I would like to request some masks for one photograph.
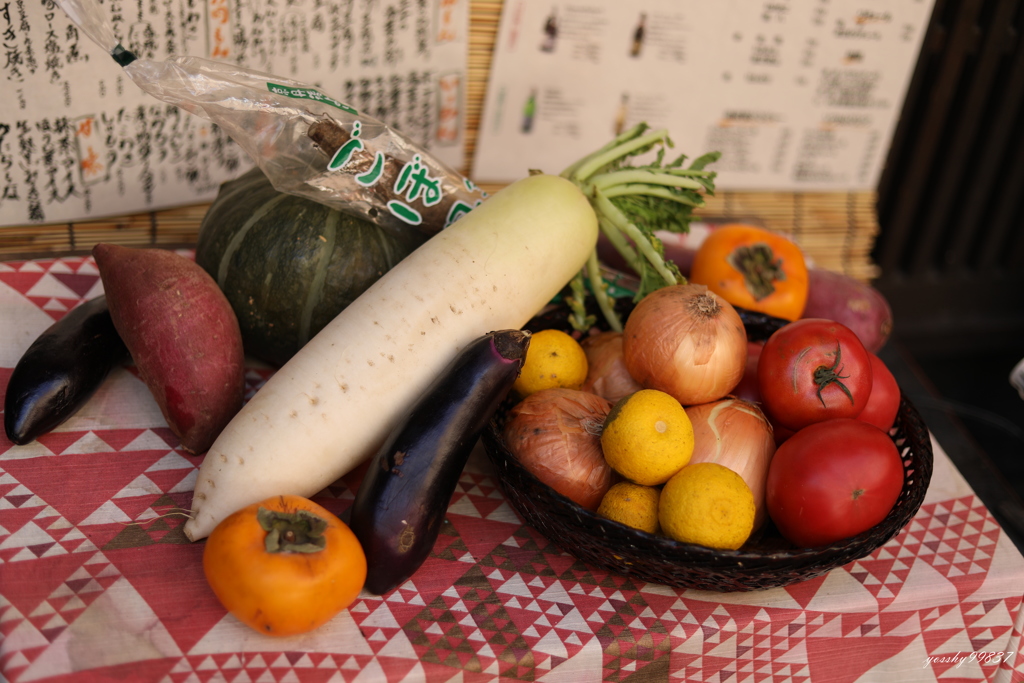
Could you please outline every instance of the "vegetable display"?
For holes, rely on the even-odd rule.
[[[887,515],[903,488],[903,462],[886,430],[900,391],[870,352],[887,339],[892,319],[883,299],[858,303],[855,287],[822,296],[797,244],[754,226],[728,225],[715,230],[693,257],[689,283],[656,233],[684,232],[714,186],[716,153],[667,161],[668,133],[639,124],[555,176],[535,173],[490,197],[389,126],[302,83],[187,56],[158,63],[123,49],[94,0],[57,0],[81,29],[103,47],[143,91],[216,122],[249,154],[260,169],[227,186],[205,219],[195,263],[172,253],[99,244],[93,252],[105,288],[110,320],[185,451],[206,453],[197,476],[186,537],[208,540],[203,562],[209,584],[226,608],[259,632],[284,636],[314,629],[352,602],[363,587],[382,595],[408,579],[428,557],[469,451],[507,393],[520,401],[508,411],[504,434],[511,453],[542,481],[576,503],[682,541],[719,549],[740,549],[768,517],[792,544],[811,547],[864,532]],[[352,529],[307,499],[374,455],[352,507]],[[624,323],[603,279],[597,235],[638,278],[633,310]],[[540,363],[526,356],[531,334],[517,330],[561,294],[575,334],[546,335]],[[243,348],[281,367],[243,408]],[[84,343],[71,361],[97,368],[77,381],[79,401],[115,361]],[[58,396],[46,400],[46,420],[8,409],[20,440],[66,415]],[[47,331],[66,346],[104,320],[98,306],[69,317],[68,330]],[[613,337],[585,342],[598,317],[586,305],[591,294]],[[750,315],[763,321],[764,347],[749,346]],[[827,315],[808,316],[842,304],[858,331]],[[764,410],[731,396],[736,391],[760,401]],[[524,381],[509,392],[525,364]]]
[[[297,496],[276,496],[238,510],[220,523],[209,536],[203,551],[203,568],[208,583],[222,605],[242,622],[264,635],[289,636],[307,632],[321,626],[354,601],[362,589],[367,573],[367,564],[363,550],[350,528],[329,511],[312,501]]]
[[[211,277],[191,260],[172,252],[158,249],[140,249],[102,243],[94,246],[93,253],[104,287],[112,321],[172,431],[180,440],[184,449],[193,453],[203,453],[243,404],[244,393],[244,356],[238,322],[226,298]]]
[[[534,175],[509,186],[419,248],[382,277],[331,322],[272,377],[223,430],[201,464],[193,500],[193,514],[184,531],[192,541],[205,537],[221,519],[240,507],[275,494],[312,495],[372,456],[434,379],[466,345],[486,331],[521,327],[573,278],[596,247],[597,219],[587,200],[573,184],[556,176]]]
[[[522,367],[530,341],[530,333],[517,330],[506,330],[485,335],[466,346],[423,395],[400,428],[395,431],[373,458],[357,492],[351,511],[350,526],[363,546],[370,570],[366,584],[366,590],[379,595],[388,592],[412,576],[425,560],[435,543],[457,483],[468,458],[486,424],[510,390]]]
[[[258,168],[222,185],[218,195],[207,211],[200,226],[195,259],[217,282],[237,315],[246,353],[280,366],[378,278],[425,241],[427,236],[416,230],[382,230],[376,224],[306,198],[283,193],[275,189]]]
[[[900,408],[900,393],[890,372],[861,342],[855,332],[834,320],[801,318],[787,323],[772,312],[735,307],[704,284],[666,285],[646,295],[628,311],[623,332],[587,330],[580,338],[595,376],[583,383],[584,392],[600,393],[606,376],[627,389],[619,404],[657,390],[671,395],[685,410],[693,429],[693,448],[689,458],[668,481],[646,477],[671,421],[653,404],[637,411],[629,437],[612,448],[609,423],[619,407],[614,408],[601,430],[584,430],[572,440],[550,440],[541,448],[522,448],[526,435],[548,433],[541,411],[529,404],[545,396],[530,397],[507,411],[502,446],[534,477],[593,511],[575,491],[605,462],[630,485],[610,487],[597,508],[599,515],[619,524],[711,548],[741,548],[756,529],[759,543],[778,544],[810,547],[837,542],[871,529],[890,513],[904,486],[904,465],[888,432]],[[577,424],[561,415],[553,402],[540,408],[559,426]],[[775,476],[773,517],[768,491],[768,477]],[[717,511],[749,509],[750,517],[721,514]],[[792,442],[785,457],[775,466],[780,445]],[[580,460],[579,453],[586,453],[587,468],[565,467]],[[821,516],[801,510],[801,501],[812,503]],[[626,467],[620,453],[644,453],[644,458],[630,456]],[[551,324],[547,313],[535,322],[544,328]],[[657,501],[657,519],[652,519],[652,501]],[[844,516],[844,523],[821,522]]]
[[[7,437],[14,444],[25,445],[60,425],[77,412],[99,387],[113,367],[128,359],[128,352],[112,322],[104,295],[78,305],[45,330],[26,350],[14,368],[7,384],[4,405],[4,426]]]

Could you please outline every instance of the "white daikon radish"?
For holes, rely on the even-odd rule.
[[[424,244],[375,283],[274,374],[221,433],[207,453],[199,471],[186,535],[193,541],[206,537],[224,517],[247,505],[278,494],[313,495],[370,457],[430,384],[465,345],[489,331],[522,327],[579,272],[595,249],[598,229],[595,211],[575,184],[558,176],[534,175],[510,185]]]

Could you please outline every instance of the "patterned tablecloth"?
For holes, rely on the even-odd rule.
[[[0,680],[149,681],[385,682],[522,680],[576,683],[587,681],[994,681],[1023,682],[1024,560],[936,443],[935,471],[927,499],[917,516],[900,535],[870,556],[815,579],[790,587],[743,594],[718,594],[640,583],[584,566],[521,523],[504,499],[484,458],[475,456],[462,477],[434,553],[409,582],[381,598],[365,594],[327,625],[306,636],[275,640],[250,630],[225,613],[207,587],[201,570],[202,543],[188,543],[175,509],[188,508],[199,459],[181,451],[144,386],[129,368],[118,369],[74,419],[28,446],[14,447],[0,435]],[[37,335],[74,305],[102,292],[93,261],[85,257],[0,264],[0,386],[5,388],[13,366]],[[351,476],[317,495],[317,501],[343,516],[354,495]],[[271,372],[255,365],[247,376],[253,392]]]

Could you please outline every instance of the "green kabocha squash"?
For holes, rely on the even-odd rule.
[[[426,240],[426,236],[411,229],[408,235],[397,235],[366,221],[301,197],[277,191],[258,168],[222,185],[200,226],[195,261],[215,279],[238,316],[246,353],[279,366],[284,363],[343,309],[386,272]]]

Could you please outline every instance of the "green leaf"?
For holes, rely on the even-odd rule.
[[[686,281],[676,265],[664,258],[664,247],[654,233],[659,230],[686,233],[693,219],[693,209],[704,205],[703,194],[714,194],[715,173],[705,168],[721,157],[718,152],[705,153],[684,168],[687,156],[682,153],[666,164],[664,156],[673,143],[665,130],[650,131],[643,122],[567,168],[561,175],[576,183],[593,204],[604,232],[615,247],[638,272],[641,280],[636,300],[657,289]],[[595,255],[586,269],[592,292],[613,329],[620,325],[610,304],[606,286],[599,279]],[[587,323],[582,299],[587,293],[574,281],[572,300],[574,326]],[[635,166],[629,165],[629,161],[656,149],[653,162]]]

